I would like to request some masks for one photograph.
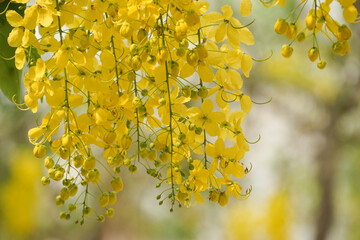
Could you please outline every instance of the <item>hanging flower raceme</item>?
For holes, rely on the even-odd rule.
[[[320,69],[324,69],[326,65],[326,61],[322,60],[320,53],[320,47],[317,37],[319,32],[332,41],[332,52],[342,56],[350,52],[350,46],[348,42],[351,39],[352,33],[349,27],[345,24],[340,24],[334,17],[330,15],[333,0],[315,1],[302,0],[295,8],[287,18],[278,18],[274,27],[275,32],[281,35],[285,35],[291,42],[282,46],[281,53],[283,57],[288,58],[292,55],[293,51],[292,45],[297,41],[302,42],[308,37],[312,39],[312,46],[308,51],[309,60],[313,62],[317,61],[317,67]],[[359,22],[358,11],[354,5],[356,0],[347,1],[337,0],[340,4],[343,10],[343,14],[344,20],[348,23],[354,23]],[[305,28],[299,31],[301,24],[298,20],[307,4],[311,4],[311,8],[307,14],[304,22]],[[278,2],[283,8],[285,4],[285,0],[281,1],[270,1],[272,2],[271,6]],[[294,21],[289,22],[287,21],[293,16]],[[268,6],[268,5],[263,2],[264,5]]]
[[[48,172],[41,180],[44,185],[54,182],[62,182],[62,187],[55,199],[56,206],[66,206],[60,214],[61,218],[70,219],[77,210],[82,216],[75,221],[82,224],[86,216],[93,215],[101,222],[106,218],[98,211],[92,211],[90,198],[95,197],[107,218],[115,215],[112,206],[117,201],[117,193],[127,188],[122,178],[122,171],[137,172],[138,167],[144,167],[147,174],[157,181],[156,187],[163,187],[165,191],[157,197],[159,205],[168,200],[172,211],[175,204],[189,207],[197,203],[203,203],[203,197],[206,193],[210,201],[226,205],[232,195],[238,199],[245,199],[251,191],[244,189],[238,181],[249,172],[242,159],[250,148],[240,124],[251,111],[252,103],[250,97],[242,92],[243,79],[249,77],[253,62],[252,57],[241,49],[241,44],[252,45],[255,40],[249,29],[233,16],[233,9],[227,4],[220,9],[222,13],[208,12],[209,4],[204,0],[170,1],[160,0],[109,1],[97,0],[52,1],[40,0],[26,8],[24,18],[14,11],[7,11],[6,16],[13,29],[8,38],[9,45],[17,48],[15,55],[16,67],[21,69],[27,61],[30,67],[25,74],[25,86],[27,90],[24,100],[27,107],[36,113],[40,102],[49,106],[49,110],[38,125],[28,131],[29,139],[34,146],[33,154],[39,158],[44,158],[44,165]],[[328,9],[328,1],[309,13],[315,19],[310,19],[308,28],[314,35],[324,27],[337,36],[338,42],[334,46],[334,51],[344,55],[348,50],[347,40],[351,37],[351,31],[345,26],[339,26],[319,9]],[[284,19],[275,26],[277,32],[284,33],[291,39],[300,39],[295,26],[288,26]],[[247,16],[251,11],[251,0],[242,0],[241,13]],[[347,20],[355,22],[352,4],[343,7]],[[318,46],[314,46],[309,53],[309,57],[313,62],[320,58]],[[285,57],[290,57],[293,49],[289,45],[283,49]],[[103,157],[96,153],[95,149],[103,149]],[[18,3],[28,3],[22,0],[13,0]],[[231,110],[236,103],[238,107],[236,111]]]

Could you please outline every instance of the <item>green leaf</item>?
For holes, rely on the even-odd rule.
[[[15,94],[16,97],[15,100],[20,103],[21,95],[21,83],[22,71],[16,69],[14,59],[9,60],[3,59],[13,57],[16,49],[9,46],[7,42],[7,38],[12,29],[12,27],[8,24],[4,13],[0,17],[0,50],[1,48],[0,57],[0,88],[4,95],[11,100]],[[23,5],[11,3],[9,6],[8,10],[12,9],[16,11],[23,16]],[[8,4],[9,0],[0,3],[0,11],[3,12]]]

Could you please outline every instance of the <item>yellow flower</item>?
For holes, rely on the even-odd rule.
[[[229,45],[235,48],[239,47],[241,41],[246,44],[250,45],[254,44],[254,38],[252,34],[247,27],[242,26],[238,19],[232,17],[233,13],[232,9],[229,5],[225,5],[221,8],[222,14],[214,12],[209,13],[203,16],[204,19],[210,22],[217,22],[222,21],[215,29],[215,38],[216,42],[220,42],[224,41],[227,37]]]
[[[200,109],[196,107],[193,107],[187,110],[187,114],[190,118],[190,119],[194,120],[196,125],[199,127],[203,127],[207,133],[211,136],[215,136],[219,134],[219,128],[218,123],[219,123],[225,120],[225,116],[224,113],[216,111],[212,111],[214,106],[213,105],[212,101],[210,99],[206,99],[202,104]]]

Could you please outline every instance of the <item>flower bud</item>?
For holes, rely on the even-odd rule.
[[[287,21],[282,18],[278,18],[276,24],[275,22],[274,28],[275,32],[281,35],[285,33],[288,29],[288,26],[289,28]]]
[[[174,61],[170,61],[169,64],[170,69],[170,73],[173,75],[178,75],[180,68],[179,70],[179,65],[178,63]]]
[[[96,160],[94,156],[90,156],[86,158],[83,164],[84,171],[85,170],[91,170],[95,168],[96,164]]]
[[[40,127],[36,127],[31,129],[28,131],[28,134],[29,138],[37,139],[41,137],[43,133],[43,131]]]
[[[132,140],[130,136],[128,135],[123,135],[120,142],[120,146],[125,150],[131,149],[130,148],[132,144]]]
[[[177,22],[175,27],[176,35],[179,39],[183,39],[186,38],[188,29],[188,26],[186,22],[184,22],[186,21],[182,19]]]
[[[111,144],[115,141],[116,137],[116,133],[113,131],[108,131],[106,132],[105,133],[103,139],[103,140],[105,143],[110,145]]]
[[[166,99],[164,98],[160,98],[158,101],[159,105],[162,106],[166,105]]]
[[[50,184],[50,179],[47,177],[43,176],[41,179],[41,183],[45,186],[49,184]]]
[[[114,177],[112,181],[111,180],[111,185],[114,191],[116,192],[120,192],[123,188],[123,183],[121,178],[119,177]]]
[[[140,70],[141,66],[142,66],[142,62],[140,57],[139,55],[135,55],[131,57],[130,60],[130,65],[134,71],[136,71]]]
[[[218,202],[219,200],[220,194],[218,190],[213,190],[209,191],[209,200],[213,202]]]
[[[148,154],[147,158],[152,161],[155,161],[157,157],[157,153],[155,149],[151,149],[148,153]]]
[[[191,96],[191,90],[190,86],[186,86],[182,88],[181,91],[182,96],[186,97],[187,98]]]
[[[109,192],[109,203],[110,205],[114,205],[116,202],[117,201],[117,197],[116,192],[112,191],[113,192]]]
[[[64,204],[64,200],[62,199],[60,195],[56,196],[56,197],[55,201],[56,199],[56,205],[58,206],[62,206]]]
[[[108,205],[109,201],[109,194],[107,193],[102,193],[102,194],[99,199],[100,206],[102,207],[106,207]]]
[[[77,185],[73,183],[74,184],[72,184],[68,187],[69,191],[69,195],[72,197],[76,195],[78,190],[78,186]]]
[[[195,47],[197,48],[195,48],[198,54],[199,58],[199,60],[203,61],[204,60],[208,57],[208,51],[203,44],[199,44],[199,45]]]
[[[60,194],[61,198],[65,201],[69,198],[70,194],[69,196],[69,192],[68,188],[64,187],[63,187],[60,192]]]
[[[69,150],[63,146],[62,145],[59,149],[59,155],[62,159],[67,160],[69,156]]]
[[[70,148],[72,143],[72,137],[70,135],[67,135],[63,136],[61,140],[62,142],[62,146],[66,148]]]
[[[146,60],[147,62],[147,63],[151,64],[155,64],[156,62],[156,57],[153,55],[148,55]]]
[[[189,41],[186,39],[182,39],[179,44],[180,49],[181,48],[183,48],[187,49],[189,45]]]
[[[319,62],[318,60],[317,67],[320,69],[324,69],[326,66],[326,62],[322,60],[320,60]]]
[[[130,54],[133,55],[137,55],[139,51],[138,49],[138,45],[136,44],[131,44],[129,48]]]
[[[134,165],[130,165],[128,169],[129,169],[130,173],[134,174],[137,170],[137,167]]]
[[[176,51],[176,55],[179,57],[183,57],[185,55],[186,51],[187,50],[183,47],[179,47]]]
[[[53,167],[54,165],[54,161],[51,157],[47,156],[45,159],[44,164],[46,169],[49,169]]]
[[[225,192],[221,192],[219,196],[219,197],[218,201],[219,205],[224,206],[228,203],[228,197],[227,197]]]
[[[114,212],[115,212],[113,208],[108,208],[110,209],[107,209],[106,213],[105,213],[107,217],[112,218],[114,214]]]
[[[197,100],[199,98],[198,91],[199,90],[192,89],[191,92],[191,96],[190,96],[192,100]]]
[[[338,28],[338,32],[336,34],[337,37],[339,42],[342,42],[350,39],[352,35],[352,34],[351,30],[344,24],[342,25]]]
[[[289,27],[287,31],[286,32],[286,37],[290,40],[294,40],[297,35],[297,28],[295,24],[294,23],[290,23],[292,24],[289,24]]]
[[[131,26],[130,23],[124,22],[126,23],[123,23],[120,29],[120,35],[125,38],[129,38],[133,35],[132,34],[133,31]]]
[[[303,42],[304,41],[306,37],[304,32],[300,32],[297,36],[297,41],[299,42]]]
[[[80,168],[83,164],[84,160],[82,155],[76,155],[73,159],[73,163],[75,168]]]
[[[311,62],[312,60],[312,62],[316,61],[316,60],[319,56],[319,52],[318,48],[314,47],[312,47],[308,52],[308,56]]]
[[[315,17],[311,14],[309,14],[305,19],[306,26],[310,31],[314,29],[316,25],[316,21]]]
[[[195,129],[195,133],[198,135],[200,135],[202,133],[203,129],[200,127],[196,127]]]
[[[84,216],[89,216],[91,213],[91,208],[87,206],[86,205],[83,209],[83,212]]]
[[[198,65],[199,57],[199,56],[196,50],[193,49],[193,50],[188,51],[186,59],[187,59],[187,63],[192,66],[194,67]]]
[[[189,27],[192,27],[199,23],[200,23],[200,16],[193,10],[188,11],[185,15],[185,21]]]
[[[190,123],[188,127],[189,130],[191,131],[195,130],[196,126],[195,123]]]
[[[293,48],[291,46],[287,45],[283,45],[282,48],[281,53],[283,57],[287,58],[291,57],[291,56],[293,52]]]
[[[157,60],[158,58],[158,63],[161,65],[167,61],[168,55],[168,50],[164,47],[160,49],[158,55]]]
[[[102,222],[106,221],[105,220],[105,217],[103,215],[99,215],[97,218],[97,221]]]
[[[165,152],[160,153],[160,157],[159,155],[160,160],[164,163],[168,162],[170,158],[170,154],[169,153],[164,151]]]
[[[37,144],[34,148],[33,151],[33,155],[37,158],[42,158],[46,155],[47,149],[45,145],[41,144]]]
[[[75,212],[76,210],[76,206],[73,204],[69,204],[68,206],[68,210],[71,212]]]
[[[137,39],[140,43],[141,42],[148,36],[148,32],[143,28],[140,28],[137,33]]]
[[[206,87],[205,86],[201,86],[199,90],[198,91],[198,95],[203,99],[207,97],[208,95],[208,91]]]

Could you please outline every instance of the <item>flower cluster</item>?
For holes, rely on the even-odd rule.
[[[26,8],[24,17],[12,10],[7,11],[6,16],[13,29],[8,38],[9,45],[17,48],[15,56],[16,68],[21,69],[27,61],[30,67],[25,76],[26,94],[24,98],[25,104],[33,113],[37,112],[40,101],[46,103],[51,109],[37,126],[28,131],[29,139],[34,145],[33,154],[38,158],[43,158],[49,174],[41,179],[44,186],[53,181],[63,182],[56,200],[57,206],[67,204],[67,210],[60,213],[60,218],[69,219],[78,208],[82,214],[76,222],[83,223],[85,216],[94,215],[101,222],[105,217],[92,211],[90,198],[94,197],[104,209],[106,216],[113,217],[114,209],[110,207],[116,202],[117,195],[123,188],[121,173],[126,170],[134,174],[139,166],[158,181],[156,187],[165,187],[163,193],[158,196],[159,204],[169,200],[172,212],[174,204],[189,206],[203,202],[202,193],[207,192],[209,200],[225,206],[231,196],[244,200],[251,191],[242,188],[236,180],[243,177],[249,170],[241,161],[249,146],[240,125],[252,108],[252,100],[241,91],[243,84],[242,76],[248,78],[252,65],[252,58],[240,49],[240,44],[254,45],[254,37],[247,27],[234,18],[232,8],[227,5],[222,7],[220,12],[208,12],[209,4],[204,0],[131,0],[125,1],[103,0],[36,0],[35,4]],[[95,148],[103,148],[103,158],[94,157]],[[232,111],[229,106],[237,103],[242,110]],[[252,7],[243,5],[242,10],[247,15]],[[29,0],[14,0],[18,3],[27,3]]]
[[[333,52],[342,56],[346,54],[350,51],[350,47],[348,41],[351,37],[352,33],[348,26],[344,24],[339,24],[330,13],[333,0],[317,1],[302,0],[293,10],[287,18],[279,18],[276,22],[274,28],[275,32],[281,35],[285,35],[291,42],[282,46],[281,53],[283,57],[287,58],[291,57],[293,50],[291,46],[295,41],[302,42],[308,37],[312,37],[312,46],[308,51],[308,59],[313,62],[317,61],[317,67],[321,69],[325,68],[327,62],[321,59],[319,44],[317,38],[317,34],[321,33],[329,39],[333,43],[332,48]],[[358,12],[354,5],[357,0],[344,1],[346,0],[336,0],[341,6],[343,10],[343,16],[346,22],[351,23],[359,21]],[[305,19],[304,28],[299,30],[299,25],[298,20],[305,7],[308,3],[312,5]],[[285,4],[285,0],[278,2],[283,8]],[[286,21],[292,16],[293,16],[295,20],[291,22]]]

